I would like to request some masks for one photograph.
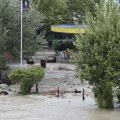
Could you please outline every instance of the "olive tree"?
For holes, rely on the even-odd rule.
[[[116,81],[117,83],[120,76],[120,10],[119,5],[118,5],[113,1],[115,0],[101,0],[99,4],[96,4],[96,9],[95,16],[94,16],[90,13],[86,13],[86,22],[90,29],[85,31],[85,34],[76,36],[77,40],[76,41],[76,47],[80,50],[78,58],[78,62],[76,64],[77,71],[79,75],[81,80],[85,80],[89,82],[89,84],[93,86],[93,92],[99,107],[102,108],[107,108],[109,109],[114,107],[113,103],[114,91],[116,87]]]

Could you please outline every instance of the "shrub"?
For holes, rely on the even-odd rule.
[[[88,81],[89,84],[93,86],[93,90],[98,106],[101,108],[113,109],[114,107],[114,96],[115,90],[114,88],[119,85],[116,85],[116,82],[120,76],[120,7],[113,1],[115,0],[100,0],[100,4],[96,4],[96,10],[95,15],[94,17],[91,13],[87,13],[85,19],[86,17],[86,22],[89,27],[89,30],[86,30],[84,34],[80,34],[76,36],[77,39],[75,43],[80,52],[79,51],[78,57],[75,61],[79,60],[76,64],[77,66],[78,76],[80,76],[80,79]]]
[[[44,76],[44,71],[42,67],[36,67],[34,66],[30,68],[19,68],[14,71],[13,70],[9,76],[9,77],[12,81],[12,82],[16,84],[17,83],[21,84],[20,85],[20,90],[21,94],[29,94],[31,92],[31,88],[32,88],[34,84],[40,81],[41,81]]]
[[[64,39],[66,40],[53,40],[53,45],[52,45],[54,50],[57,51],[62,51],[68,49],[75,50],[76,49],[73,43],[74,41],[74,39],[68,39],[70,40],[66,39],[68,40]]]

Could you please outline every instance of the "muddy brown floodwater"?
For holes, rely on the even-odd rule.
[[[61,64],[48,64],[46,70],[45,78],[39,83],[39,93],[42,92],[51,90],[55,90],[59,85],[60,91],[64,90],[72,91],[76,88],[79,90],[85,89],[85,99],[83,102],[81,94],[67,93],[63,93],[65,94],[59,97],[59,98],[53,95],[44,95],[36,94],[38,95],[33,94],[24,96],[19,96],[14,94],[14,92],[7,96],[0,96],[0,120],[120,120],[120,111],[119,109],[109,110],[101,109],[97,108],[97,107],[91,92],[86,83],[82,84],[81,84],[79,80],[74,77],[74,66],[70,64],[71,65]],[[72,69],[73,70],[60,70],[56,69],[60,66],[65,67]],[[15,89],[18,87],[13,85],[11,89]],[[33,89],[31,90],[34,90],[34,86]]]
[[[110,110],[98,109],[94,102],[91,98],[86,98],[85,102],[84,100],[83,102],[79,96],[67,96],[64,98],[60,98],[36,95],[29,95],[27,96],[1,96],[0,101],[0,120],[119,120],[120,118],[120,111],[116,110]]]

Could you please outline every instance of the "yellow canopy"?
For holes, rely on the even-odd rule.
[[[86,25],[76,25],[78,26],[74,25],[60,24],[58,25],[52,25],[51,27],[51,31],[55,32],[66,33],[76,34],[80,33],[84,33],[87,28],[88,30],[88,26]]]

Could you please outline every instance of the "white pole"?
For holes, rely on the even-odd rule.
[[[23,13],[23,7],[22,3],[23,5],[23,0],[21,0],[21,35],[20,48],[20,64],[22,68],[23,64],[23,60],[22,56],[23,58],[22,53],[22,46],[23,48],[22,44],[23,34],[23,28],[22,30],[23,26],[23,20],[22,22]]]

